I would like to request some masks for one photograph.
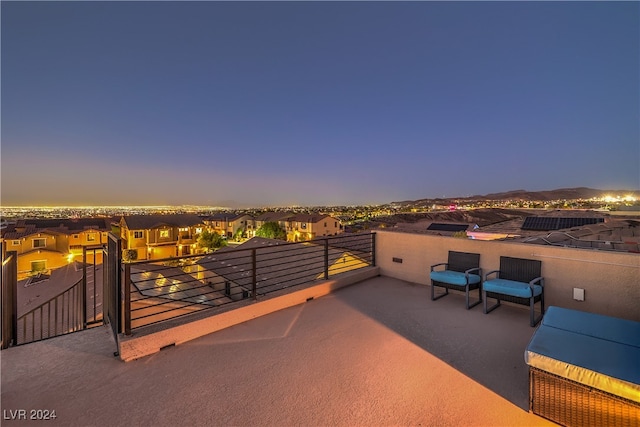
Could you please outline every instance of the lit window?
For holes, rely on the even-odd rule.
[[[21,242],[20,240],[13,240],[12,243],[13,246],[20,246]]]
[[[169,230],[167,229],[163,230],[160,230],[160,238],[169,238]]]
[[[143,231],[134,231],[133,234],[134,239],[142,239],[144,236]]]
[[[189,228],[187,227],[183,227],[185,228],[179,228],[179,231],[182,232],[188,232],[189,230]]]
[[[306,229],[307,223],[300,223],[300,225],[302,229]]]
[[[43,239],[33,239],[33,248],[37,248],[46,247],[46,238],[41,238]]]
[[[38,261],[31,261],[31,271],[34,272],[41,272],[46,270],[46,260],[40,260]]]
[[[202,229],[203,228],[200,227],[196,228],[196,233],[202,233]]]
[[[95,233],[91,233],[87,234],[87,241],[95,241],[96,239]]]

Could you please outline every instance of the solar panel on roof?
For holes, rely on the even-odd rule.
[[[427,229],[427,230],[434,231],[440,231],[453,232],[466,231],[469,225],[465,224],[451,224],[435,223],[431,223]]]
[[[603,218],[574,217],[526,217],[521,229],[524,230],[545,231],[556,230],[577,227],[605,222]]]

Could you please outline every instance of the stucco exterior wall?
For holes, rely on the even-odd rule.
[[[376,261],[380,274],[430,286],[429,271],[431,265],[442,262],[446,262],[449,250],[478,253],[483,274],[499,268],[499,256],[507,256],[540,260],[542,264],[542,274],[545,279],[545,306],[557,306],[633,320],[640,321],[640,254],[547,246],[501,241],[481,241],[448,237],[379,230],[376,234]],[[585,289],[585,301],[577,301],[573,299],[573,288]],[[402,263],[394,262],[393,258],[402,259]]]
[[[19,281],[29,276],[32,272],[32,267],[31,263],[35,261],[44,261],[46,270],[56,269],[68,265],[67,255],[57,251],[45,250],[32,250],[34,251],[19,255],[17,259],[18,279]]]

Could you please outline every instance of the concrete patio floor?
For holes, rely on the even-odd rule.
[[[1,351],[1,391],[2,425],[33,425],[34,421],[7,420],[17,410],[56,410],[56,418],[45,425],[95,426],[244,425],[361,425],[512,426],[554,425],[528,412],[528,375],[522,354],[535,329],[528,327],[528,311],[506,305],[485,316],[480,305],[465,311],[463,295],[456,293],[437,301],[429,301],[429,287],[378,276],[318,299],[253,320],[125,364],[112,355],[116,348],[107,329],[102,327]]]

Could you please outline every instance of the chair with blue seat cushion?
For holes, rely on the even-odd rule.
[[[479,267],[479,254],[451,251],[449,251],[448,262],[432,265],[430,270],[431,288],[431,299],[436,300],[448,294],[450,289],[464,291],[466,299],[466,308],[469,309],[482,302],[482,295],[480,291],[482,278],[482,271]],[[478,301],[470,304],[469,292],[474,289],[478,289]],[[445,292],[437,296],[435,294],[435,287],[440,287],[445,288]]]
[[[542,318],[544,314],[544,280],[541,274],[541,261],[501,256],[500,261],[500,270],[494,270],[487,273],[482,288],[483,305],[485,315],[500,306],[501,300],[530,306],[530,326],[534,327]],[[534,304],[540,302],[541,309],[539,317],[535,316]],[[497,303],[487,308],[487,298],[495,298]],[[494,278],[489,277],[495,274]]]

